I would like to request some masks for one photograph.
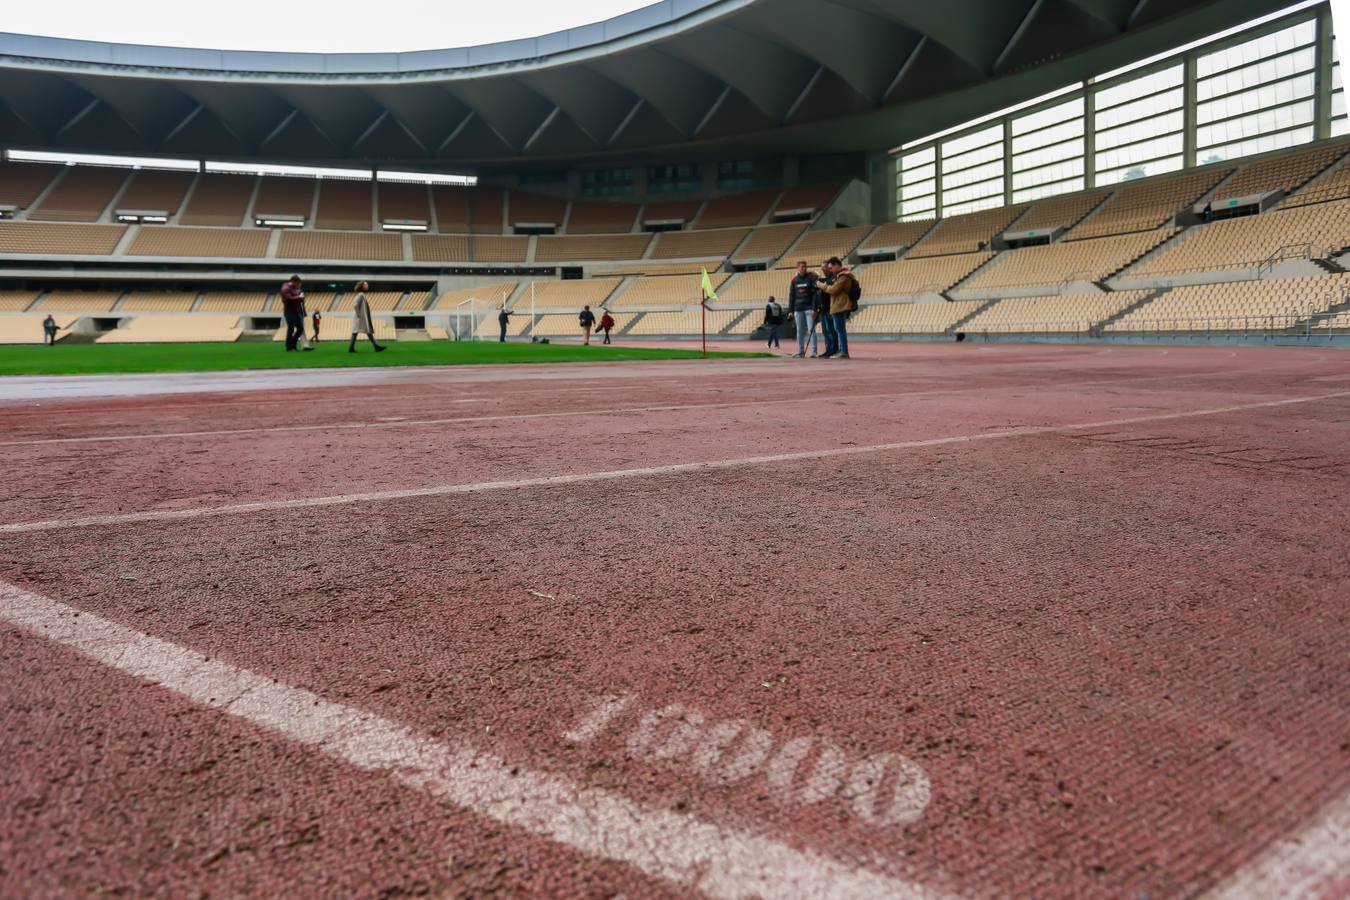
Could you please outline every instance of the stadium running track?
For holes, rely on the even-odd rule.
[[[854,361],[773,360],[0,380],[0,708],[0,895],[503,895],[508,896],[1274,897],[1350,895],[1350,355],[1327,350],[862,344]]]

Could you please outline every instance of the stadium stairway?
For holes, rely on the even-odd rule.
[[[990,309],[1005,298],[995,298],[981,305],[973,311],[956,322],[945,330],[944,334],[956,334],[960,332],[963,326],[985,311]]]
[[[1113,315],[1094,324],[1089,331],[1095,335],[1099,335],[1110,325],[1115,323],[1134,311],[1148,304],[1169,292],[1171,287],[1161,287],[1145,295],[1134,303],[1129,305]]]

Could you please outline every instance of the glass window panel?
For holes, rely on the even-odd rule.
[[[901,202],[901,215],[916,218],[933,218],[936,207],[934,198],[930,197],[918,200]]]
[[[1084,99],[1080,97],[1062,104],[1017,118],[1013,119],[1011,129],[1015,137],[1072,119],[1083,117],[1085,109]]]
[[[1201,78],[1313,43],[1316,36],[1316,20],[1309,19],[1294,26],[1199,57],[1197,64],[1197,74]]]
[[[1333,67],[1332,76],[1332,86],[1333,90],[1341,90],[1344,86],[1341,79],[1341,72],[1339,64]]]
[[[1199,128],[1197,132],[1197,146],[1202,148],[1220,144],[1231,143],[1270,132],[1285,130],[1314,122],[1314,101],[1306,100],[1287,106],[1266,110],[1250,115]]]
[[[951,191],[943,190],[943,204],[944,210],[949,208],[949,204],[963,203],[968,201],[991,196],[996,196],[1001,203],[1004,190],[1004,180],[1001,176],[994,179],[966,186]]]
[[[931,146],[901,157],[901,165],[904,168],[932,163],[936,162],[936,146]]]
[[[1003,196],[999,195],[983,199],[952,205],[946,205],[943,209],[943,216],[947,217],[999,207],[1003,205]]]
[[[1341,118],[1334,120],[1331,124],[1331,136],[1336,137],[1342,136],[1350,134],[1350,119],[1346,118]]]
[[[931,179],[936,176],[936,164],[930,164],[905,170],[902,175],[901,180],[902,184],[910,184],[918,181]]]
[[[1017,203],[1041,199],[1060,194],[1083,190],[1085,186],[1085,180],[1081,177],[1064,181],[1041,185],[1014,192],[1013,201]]]
[[[1153,119],[1132,123],[1119,128],[1097,132],[1096,145],[1098,150],[1105,150],[1181,131],[1184,125],[1183,112],[1179,110]]]
[[[1293,53],[1266,60],[1253,65],[1230,71],[1210,79],[1202,80],[1197,84],[1197,99],[1202,102],[1224,95],[1306,72],[1311,72],[1315,67],[1315,50],[1311,46]]]
[[[1001,159],[984,165],[965,170],[950,175],[944,172],[942,179],[942,184],[944,192],[950,189],[985,181],[1003,174],[1003,163]]]
[[[1099,169],[1095,179],[1095,185],[1100,186],[1116,184],[1126,181],[1177,171],[1183,168],[1184,160],[1181,155],[1171,157],[1161,158],[1144,163],[1127,165],[1116,169]]]
[[[928,181],[904,187],[900,193],[904,199],[915,199],[920,197],[934,194],[936,191],[936,180],[930,180]]]
[[[1120,105],[1104,112],[1098,112],[1095,117],[1095,123],[1098,131],[1119,126],[1131,121],[1135,121],[1173,110],[1181,109],[1184,103],[1184,93],[1182,87],[1167,92]]]
[[[1345,95],[1343,91],[1338,91],[1332,95],[1331,106],[1331,114],[1332,118],[1338,118],[1346,115],[1347,111],[1346,106]]]
[[[1082,176],[1085,171],[1085,164],[1083,159],[1076,159],[1057,163],[1036,169],[1030,170],[1014,175],[1012,184],[1015,191],[1048,183],[1059,181],[1076,176]]]
[[[1181,133],[1132,144],[1096,154],[1096,168],[1100,171],[1141,163],[1147,160],[1183,153],[1183,141]]]
[[[1083,138],[1078,138],[1071,141],[1022,154],[1014,157],[1012,167],[1014,172],[1037,167],[1055,162],[1064,161],[1077,157],[1082,158],[1085,153],[1085,142]]]
[[[1266,153],[1310,142],[1314,139],[1314,127],[1309,125],[1294,130],[1264,135],[1239,141],[1234,143],[1207,148],[1197,153],[1198,161],[1201,165],[1235,159],[1260,153]]]
[[[1084,133],[1084,121],[1081,117],[1074,120],[1055,125],[1021,137],[1012,139],[1012,147],[1014,154],[1044,146],[1061,142],[1073,137],[1081,137]]]
[[[1169,88],[1181,86],[1184,78],[1183,65],[1179,63],[1164,70],[1098,90],[1096,97],[1096,106],[1099,111],[1127,102],[1141,96],[1160,92]]]
[[[1219,120],[1250,113],[1273,106],[1288,104],[1296,100],[1312,96],[1314,92],[1314,77],[1311,72],[1291,79],[1261,86],[1251,90],[1199,105],[1197,109],[1197,122],[1202,125]]]
[[[950,158],[944,157],[943,164],[944,173],[953,172],[1003,158],[1003,146],[1002,142],[990,145]]]
[[[948,159],[976,148],[984,147],[989,144],[1002,141],[1003,133],[1003,126],[1001,122],[991,127],[942,143],[942,154],[944,161]]]

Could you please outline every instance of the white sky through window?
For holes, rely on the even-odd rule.
[[[67,0],[57,4],[9,3],[0,4],[0,32],[113,42],[213,49],[318,52],[390,52],[470,46],[536,36],[599,21],[652,4],[652,0],[575,0],[569,4],[537,0],[494,0],[482,3],[406,0],[394,5],[368,7],[302,0],[235,0],[225,3],[183,5],[182,0],[125,0],[119,3]]]

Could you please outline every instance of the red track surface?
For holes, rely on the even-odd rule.
[[[432,740],[464,739],[521,766],[927,888],[963,896],[1190,896],[1216,886],[1350,792],[1350,556],[1350,358],[1329,351],[959,346],[860,347],[872,359],[367,372],[332,386],[189,394],[0,401],[7,484],[0,524],[603,472],[799,452],[786,462],[186,518],[0,532],[0,580],[333,701],[393,720]],[[0,626],[0,893],[248,894],[528,893],[648,896],[687,889],[499,823],[114,670],[8,623]],[[832,744],[848,764],[889,751],[914,762],[931,784],[931,798],[912,822],[868,822],[844,786],[812,799],[773,783],[767,762],[740,780],[701,777],[696,750],[641,738],[642,717],[676,703],[713,724],[738,719],[785,742],[813,738],[802,773]],[[633,699],[594,737],[565,739],[605,695]],[[1328,897],[1350,889],[1345,871],[1317,886]],[[837,450],[904,442],[918,445],[842,456]],[[1014,429],[1065,429],[987,438]]]

